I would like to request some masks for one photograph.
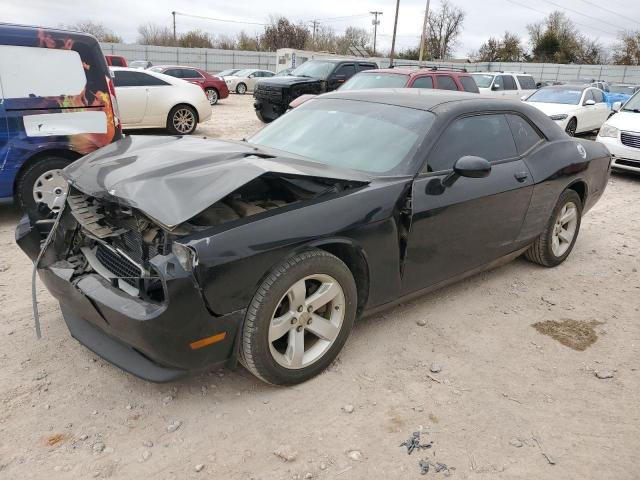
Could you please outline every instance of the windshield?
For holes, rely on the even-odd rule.
[[[228,70],[224,70],[217,74],[221,77],[225,76],[229,76],[233,75],[240,70],[236,69],[226,69]]]
[[[631,95],[635,92],[635,87],[630,85],[612,85],[611,84],[609,93],[626,94]]]
[[[476,83],[479,88],[488,88],[490,87],[494,77],[494,75],[486,74],[473,74],[474,80],[475,78]]]
[[[578,105],[580,101],[583,91],[582,89],[560,88],[542,88],[534,93],[525,100],[528,102],[533,102],[548,103]]]
[[[431,112],[396,106],[349,100],[329,99],[314,99],[287,113],[249,139],[250,143],[288,152],[322,164],[374,173],[399,174],[409,174],[408,165],[412,151],[420,140],[430,129],[435,117]]]
[[[326,79],[334,68],[335,64],[330,62],[315,60],[311,60],[304,63],[292,71],[289,75],[295,76],[310,77],[320,79]]]
[[[640,91],[638,91],[625,103],[623,109],[621,110],[628,111],[632,111],[638,113],[640,113]]]
[[[239,70],[234,73],[233,76],[242,77],[247,77],[253,73],[255,71],[252,69],[241,69],[243,70]]]
[[[409,77],[408,75],[387,73],[359,73],[353,77],[340,87],[340,90],[351,90],[377,88],[384,88],[405,87]]]

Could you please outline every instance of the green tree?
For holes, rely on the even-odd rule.
[[[177,45],[181,47],[192,48],[213,48],[213,42],[212,37],[208,33],[197,30],[193,30],[182,34],[180,34],[177,40]]]
[[[482,45],[478,51],[469,55],[476,61],[483,62],[514,62],[521,61],[524,57],[525,53],[518,36],[509,32],[505,32],[503,39],[498,39],[491,37]]]
[[[579,56],[581,50],[580,45],[583,39],[573,23],[562,11],[553,11],[545,20],[526,26],[529,32],[532,50],[532,60],[539,62],[568,63],[574,63]]]

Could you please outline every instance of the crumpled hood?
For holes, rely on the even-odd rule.
[[[282,87],[305,83],[314,83],[321,82],[321,80],[313,78],[306,77],[286,76],[280,77],[271,77],[264,79],[260,79],[260,84],[264,85],[275,86],[280,86]]]
[[[190,219],[233,191],[266,173],[272,172],[292,175],[369,182],[371,178],[363,173],[329,166],[297,158],[281,157],[282,152],[265,149],[259,150],[250,144],[189,137],[129,136],[87,155],[65,168],[63,173],[72,186],[90,196],[121,203],[136,208],[161,224],[170,229]],[[267,152],[272,158],[263,158]]]

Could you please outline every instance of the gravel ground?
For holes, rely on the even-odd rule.
[[[453,477],[476,479],[636,479],[640,445],[639,370],[640,346],[640,228],[639,177],[614,175],[601,202],[585,217],[575,251],[562,266],[548,270],[520,260],[358,322],[338,360],[318,378],[290,389],[266,386],[242,369],[214,372],[164,386],[141,381],[104,362],[69,337],[57,305],[42,286],[38,287],[43,327],[43,340],[36,341],[32,324],[30,294],[30,263],[14,244],[14,227],[19,214],[11,207],[0,207],[0,375],[0,479],[144,478],[283,479],[322,479],[421,478],[418,463],[422,459],[447,464]],[[205,136],[241,138],[261,127],[251,108],[251,96],[233,96],[214,108],[214,119],[197,130]],[[422,433],[422,443],[433,442],[432,448],[415,450],[410,457],[400,444],[417,431]],[[424,478],[445,476],[433,466]]]

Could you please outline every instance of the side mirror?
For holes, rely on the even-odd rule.
[[[616,113],[620,111],[622,107],[622,102],[618,101],[613,103],[612,108],[613,112],[617,112]]]
[[[595,101],[590,99],[591,100],[587,100],[582,104],[585,106],[592,106],[596,105],[596,103]]]
[[[486,178],[490,173],[492,168],[490,163],[484,158],[476,156],[464,156],[457,160],[453,167],[453,172],[448,175],[442,181],[443,186],[450,187],[459,177],[474,178]]]
[[[491,90],[495,91],[499,90],[500,86],[500,85],[494,83],[491,87]]]
[[[526,101],[526,100],[528,97],[528,95],[524,95],[520,97],[521,101]]]

